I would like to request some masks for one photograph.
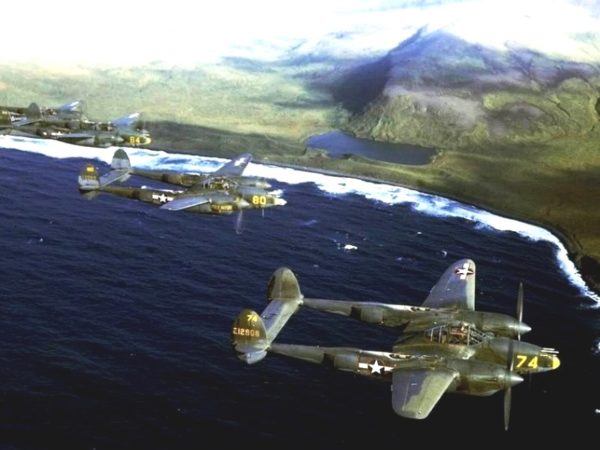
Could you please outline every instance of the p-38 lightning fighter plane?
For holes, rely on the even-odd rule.
[[[18,120],[13,122],[8,126],[5,122],[3,133],[13,135],[27,137],[53,139],[72,144],[100,147],[106,147],[118,145],[143,146],[151,143],[150,133],[141,126],[140,113],[134,113],[127,116],[108,122],[95,122],[82,118],[64,118],[57,116]]]
[[[177,190],[160,189],[144,187],[134,187],[117,185],[113,183],[124,181],[130,176],[128,169],[121,167],[119,158],[113,158],[112,170],[100,177],[95,167],[90,164],[86,165],[78,179],[80,193],[94,193],[105,192],[158,205],[163,209],[174,211],[183,210],[193,212],[215,214],[230,214],[237,211],[254,207],[265,208],[275,206],[282,206],[286,204],[285,200],[271,192],[263,190],[255,194],[258,199],[251,198],[250,202],[245,199],[243,193],[228,186],[207,186],[203,184],[194,185],[187,189]]]
[[[83,109],[84,103],[81,101],[74,101],[55,108],[40,108],[36,103],[32,103],[27,107],[0,106],[0,112],[3,118],[10,117],[10,124],[20,125],[27,122],[40,121],[58,121],[62,122],[73,121],[79,121],[84,120]]]
[[[271,188],[271,185],[263,178],[244,176],[243,173],[247,166],[252,160],[252,155],[248,153],[241,154],[219,168],[213,172],[197,173],[190,173],[168,170],[161,171],[138,168],[133,166],[126,152],[122,149],[118,149],[113,156],[113,163],[116,167],[110,167],[117,170],[127,169],[130,174],[185,187],[189,187],[200,184],[210,185],[229,184],[238,187],[265,189]]]
[[[274,343],[275,338],[289,319],[301,305],[312,307],[325,300],[304,298],[292,270],[280,268],[272,276],[268,290],[269,305],[260,316],[252,310],[243,310],[234,323],[232,333],[233,345],[240,359],[250,364],[260,361],[269,352],[315,363],[327,364],[337,369],[392,383],[392,408],[399,416],[421,420],[427,417],[445,392],[479,396],[489,396],[501,390],[505,391],[504,414],[506,430],[509,423],[511,387],[523,381],[520,374],[545,372],[557,368],[560,364],[557,351],[483,331],[473,323],[450,317],[430,316],[430,327],[424,319],[411,331],[402,335],[394,345],[391,352],[366,350],[346,347],[327,347]],[[460,260],[450,267],[431,291],[426,301],[430,306],[424,308],[468,308],[468,299],[472,281],[467,281],[469,276],[474,276],[475,264],[470,260]],[[360,302],[339,302],[351,308]],[[415,315],[429,310],[420,311],[416,308]]]
[[[266,190],[272,186],[265,179],[244,176],[243,172],[252,159],[252,155],[248,153],[239,155],[213,172],[203,173],[189,173],[173,171],[163,171],[142,169],[133,167],[127,154],[123,149],[119,149],[114,153],[111,165],[111,171],[106,175],[110,177],[122,179],[123,175],[135,175],[184,187],[198,189],[231,191],[241,195],[253,208],[264,208],[270,206],[277,206],[278,196]]]

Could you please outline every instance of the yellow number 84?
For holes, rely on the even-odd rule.
[[[266,205],[266,196],[263,196],[255,195],[253,196],[252,197],[252,204],[255,205]]]

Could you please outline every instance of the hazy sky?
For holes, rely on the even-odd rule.
[[[600,9],[596,2],[578,2],[580,6],[561,0],[476,0],[445,2],[428,2],[381,0],[302,0],[297,2],[265,0],[244,1],[220,0],[209,2],[186,0],[168,0],[147,2],[120,0],[87,1],[83,0],[31,0],[27,2],[8,1],[2,8],[2,30],[5,38],[0,50],[0,61],[30,61],[68,63],[81,62],[92,63],[137,64],[157,60],[181,64],[217,60],[223,56],[240,56],[263,59],[275,59],[296,45],[296,52],[322,52],[347,53],[388,50],[426,24],[430,29],[445,28],[468,40],[499,47],[508,41],[529,45],[539,50],[561,54],[577,54],[579,59],[595,59],[599,54],[600,19],[591,15],[590,8]],[[597,44],[584,46],[572,39],[575,33],[594,33]],[[430,4],[424,10],[413,6],[419,3]],[[344,33],[344,39],[335,38],[336,34]]]

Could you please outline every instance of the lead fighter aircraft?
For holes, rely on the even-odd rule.
[[[557,351],[521,341],[519,335],[531,329],[521,322],[523,295],[520,287],[518,302],[518,320],[499,313],[475,311],[475,263],[469,259],[462,259],[451,265],[430,292],[422,307],[365,302],[354,302],[306,298],[302,294],[295,275],[289,268],[280,268],[272,276],[268,289],[269,304],[260,316],[252,310],[243,310],[233,324],[232,342],[239,358],[251,365],[263,359],[269,352],[315,363],[327,364],[337,369],[392,383],[392,408],[399,416],[416,419],[425,419],[445,392],[479,396],[489,396],[501,390],[505,390],[504,411],[505,429],[508,429],[511,398],[511,387],[523,381],[521,374],[532,374],[556,369],[560,364]],[[283,327],[300,306],[351,316],[368,322],[391,326],[404,326],[404,332],[389,352],[345,347],[327,347],[274,343],[275,339]]]

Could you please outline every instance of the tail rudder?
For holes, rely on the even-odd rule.
[[[78,178],[79,188],[80,191],[91,191],[96,190],[100,188],[100,182],[97,170],[92,164],[87,164],[84,168],[80,174]]]
[[[247,309],[242,311],[234,323],[232,336],[234,348],[239,354],[239,358],[249,364],[256,363],[265,357],[270,346],[291,317],[295,313],[302,302],[303,297],[297,280],[293,272],[284,266],[274,272],[269,282],[267,290],[268,305],[260,316],[254,311]]]
[[[10,112],[5,110],[0,110],[0,127],[10,127],[12,124],[12,120]]]
[[[129,158],[126,152],[122,149],[118,149],[114,153],[111,164],[111,170],[125,170],[129,173],[131,170],[131,163]]]
[[[35,103],[31,103],[28,107],[25,114],[27,119],[31,120],[32,119],[37,119],[41,118],[42,113],[40,107]]]
[[[232,344],[240,359],[249,364],[253,364],[261,360],[266,356],[269,343],[267,339],[267,332],[263,320],[255,311],[244,308],[233,323],[232,332]]]
[[[299,284],[295,275],[288,267],[281,267],[274,272],[269,282],[267,290],[267,298],[269,302],[275,299],[286,301],[296,301],[301,302],[303,296],[300,289]]]

